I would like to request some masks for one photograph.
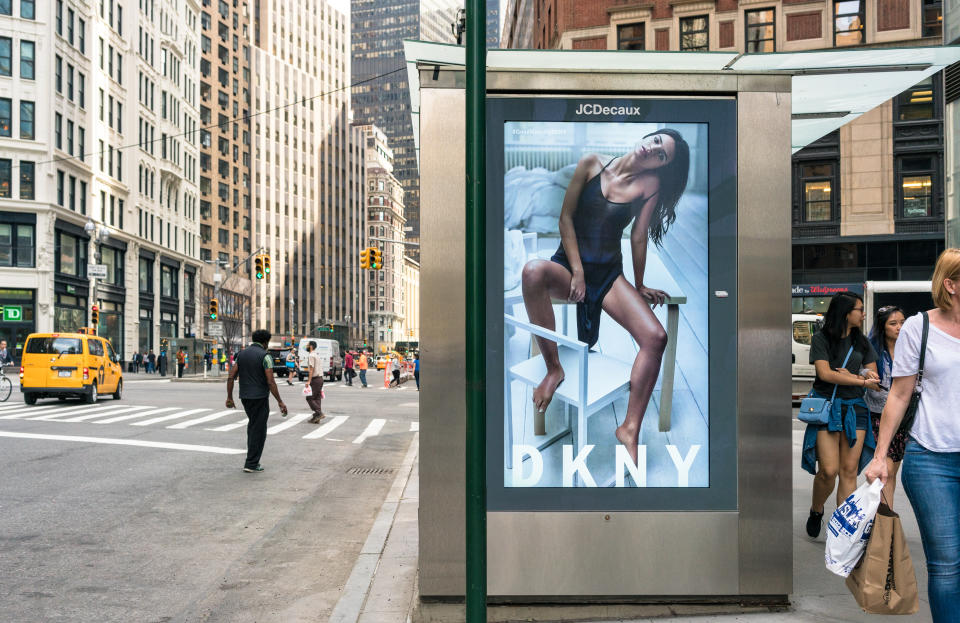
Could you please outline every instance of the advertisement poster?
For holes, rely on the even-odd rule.
[[[730,102],[682,102],[574,98],[494,102],[487,136],[499,131],[499,140],[488,141],[488,161],[501,160],[487,174],[497,178],[488,195],[488,209],[496,203],[500,230],[488,246],[488,256],[500,252],[496,275],[498,304],[487,301],[493,317],[503,320],[498,370],[503,381],[496,409],[491,410],[491,429],[504,432],[490,481],[502,489],[505,499],[534,501],[546,494],[556,509],[603,505],[605,491],[620,505],[635,509],[663,498],[665,490],[704,490],[716,497],[735,480],[735,460],[716,474],[712,429],[719,422],[735,423],[734,412],[712,413],[711,332],[730,319],[731,304],[719,319],[711,319],[711,244],[731,250],[730,239],[711,238],[711,222],[722,216],[734,218],[735,138],[724,146],[710,144],[731,134],[710,130],[732,106]],[[732,471],[727,483],[714,480]]]

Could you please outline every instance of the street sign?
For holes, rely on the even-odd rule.
[[[223,322],[209,322],[207,329],[207,335],[210,337],[224,337],[224,327]]]
[[[17,306],[7,305],[2,307],[3,313],[3,322],[18,322],[22,321],[22,306]]]
[[[107,265],[103,264],[88,264],[87,269],[87,274],[89,278],[103,279],[107,277]]]

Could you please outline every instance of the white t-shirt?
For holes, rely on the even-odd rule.
[[[322,377],[324,372],[322,368],[321,358],[317,352],[313,351],[307,355],[307,363],[308,369],[311,365],[313,368],[313,377]]]
[[[960,341],[937,328],[930,322],[929,327],[920,404],[910,434],[924,448],[937,452],[960,452],[960,412],[956,409],[960,402]],[[896,343],[892,377],[912,376],[918,373],[923,320],[922,315],[918,314],[906,320],[902,327]]]

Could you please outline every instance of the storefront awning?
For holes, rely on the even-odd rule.
[[[804,52],[740,55],[732,52],[650,52],[642,51],[488,50],[487,65],[490,70],[541,70],[555,72],[611,71],[677,72],[720,71],[755,73],[787,73],[792,75],[792,148],[795,152],[894,97],[927,77],[960,60],[960,46],[865,49],[839,49]],[[465,50],[463,46],[408,40],[404,42],[410,90],[414,134],[419,162],[419,65],[465,66]]]

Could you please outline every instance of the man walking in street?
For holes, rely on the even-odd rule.
[[[359,375],[361,383],[363,388],[366,388],[367,386],[366,374],[369,364],[366,352],[361,351],[358,363]]]
[[[283,416],[287,415],[287,408],[280,397],[273,373],[273,361],[266,348],[271,336],[269,331],[261,329],[253,332],[253,343],[241,351],[230,371],[227,382],[227,399],[225,404],[226,408],[235,408],[233,397],[234,380],[239,377],[239,396],[248,419],[247,434],[248,451],[243,471],[250,473],[262,472],[263,468],[259,463],[265,443],[269,413],[269,397],[271,393],[276,400]]]
[[[6,340],[0,340],[0,367],[14,364],[14,361],[12,355],[8,349]]]
[[[176,355],[177,367],[177,378],[182,378],[186,364],[186,356],[184,352],[182,346],[178,351]]]
[[[346,351],[344,362],[344,375],[346,379],[345,385],[352,386],[352,380],[354,373],[354,359],[350,351]]]
[[[323,388],[323,378],[320,357],[315,353],[317,345],[315,341],[310,341],[307,346],[308,353],[307,358],[308,373],[307,376],[307,384],[310,388],[310,394],[306,398],[307,403],[313,413],[309,423],[317,423],[326,416],[321,412],[321,404]]]

